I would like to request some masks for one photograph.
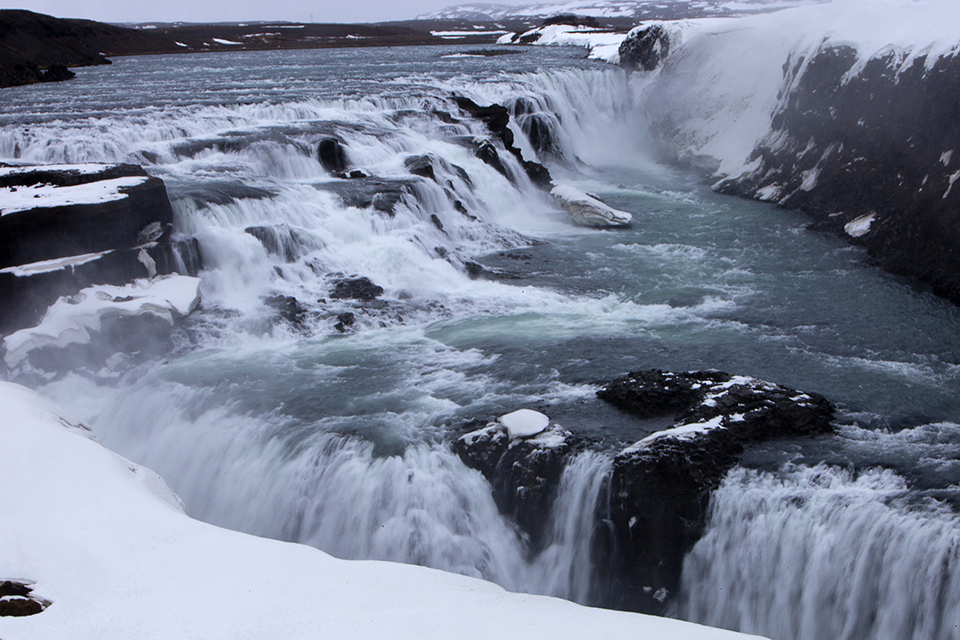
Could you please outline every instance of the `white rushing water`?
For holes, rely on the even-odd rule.
[[[960,478],[949,464],[951,433],[919,426],[960,419],[959,313],[951,306],[866,266],[860,251],[804,230],[804,220],[760,204],[719,199],[693,177],[658,166],[644,155],[646,138],[637,96],[622,71],[592,64],[567,51],[532,51],[491,58],[444,58],[453,48],[206,55],[126,59],[82,74],[66,88],[18,88],[0,122],[0,160],[19,162],[136,162],[165,181],[174,204],[178,237],[197,238],[203,258],[202,307],[176,335],[174,353],[136,368],[112,362],[41,380],[43,392],[80,411],[106,445],[162,474],[197,518],[252,533],[310,544],[341,557],[411,562],[486,578],[513,589],[594,602],[592,541],[614,447],[643,438],[645,430],[595,399],[598,382],[637,368],[721,368],[827,394],[863,427],[833,441],[782,445],[757,464],[785,469],[775,474],[736,470],[715,496],[709,528],[687,563],[681,612],[691,619],[789,638],[929,638],[952,630],[953,594],[918,576],[954,585],[955,564],[920,558],[918,548],[950,557],[959,523],[951,508],[915,493],[921,479],[950,499]],[[472,419],[486,420],[519,408],[539,408],[565,427],[595,436],[601,444],[572,458],[564,471],[540,550],[497,511],[488,482],[461,462],[448,445]],[[454,95],[511,107],[518,147],[550,165],[552,174],[634,215],[634,226],[613,232],[576,228],[501,147],[506,176],[476,157],[472,144],[491,137],[484,125],[457,110]],[[317,144],[327,136],[341,139],[351,168],[404,188],[392,214],[349,200],[357,182],[329,176],[317,160]],[[895,455],[876,429],[907,426],[939,462],[911,478],[912,457]],[[331,298],[337,278],[365,276],[385,290],[373,304]],[[307,312],[300,326],[282,321],[263,298],[293,295]],[[411,175],[407,159],[429,155],[436,180]],[[523,131],[542,126],[552,134],[538,155]],[[859,470],[853,474],[815,465],[825,458]],[[471,279],[472,261],[500,276]],[[912,577],[914,588],[894,589],[899,572]],[[249,229],[277,240],[272,252]],[[347,313],[354,319],[343,334],[336,327]],[[869,470],[882,463],[899,472]]]
[[[936,502],[911,500],[909,489],[903,479],[890,471],[875,469],[857,474],[830,466],[788,469],[781,475],[742,470],[733,471],[712,498],[710,528],[687,558],[684,566],[682,617],[709,625],[726,627],[776,638],[818,639],[957,638],[960,622],[960,576],[957,572],[960,550],[960,534],[955,513]]]

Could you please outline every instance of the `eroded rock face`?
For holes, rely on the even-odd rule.
[[[960,185],[954,185],[960,173],[960,114],[955,97],[960,93],[960,55],[930,61],[922,54],[906,66],[894,51],[863,63],[849,46],[822,48],[811,60],[791,59],[785,67],[785,86],[791,87],[774,118],[771,135],[755,151],[756,170],[719,184],[722,192],[765,200],[810,214],[817,220],[815,228],[831,231],[867,248],[870,255],[886,269],[930,284],[938,294],[960,304]]]
[[[474,118],[483,122],[487,127],[503,144],[506,150],[515,156],[520,163],[532,183],[542,188],[548,187],[552,180],[548,169],[539,163],[530,161],[524,159],[520,150],[514,144],[514,135],[508,126],[510,119],[510,112],[506,107],[496,104],[481,106],[466,97],[458,96],[454,99],[460,109]],[[481,145],[477,150],[477,157],[496,169],[506,176],[510,177],[500,161],[494,147],[492,156],[489,148],[484,151]]]
[[[624,411],[643,418],[675,414],[675,427],[652,434],[619,453],[615,458],[610,490],[609,518],[613,526],[612,539],[606,542],[614,557],[600,564],[604,584],[613,585],[605,599],[613,607],[652,613],[662,613],[678,589],[684,555],[703,533],[708,497],[750,443],[828,433],[832,431],[833,406],[820,395],[804,393],[753,378],[712,371],[674,373],[652,370],[634,372],[615,380],[598,392],[598,396]]]
[[[670,39],[665,29],[660,25],[654,25],[646,28],[639,28],[631,31],[621,44],[619,48],[620,64],[624,69],[635,70],[652,71],[658,67],[670,52]]]

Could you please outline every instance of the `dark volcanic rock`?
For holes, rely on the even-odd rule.
[[[657,68],[670,52],[670,39],[665,29],[660,25],[654,25],[645,29],[632,31],[622,42],[619,48],[620,64],[624,69],[650,71]]]
[[[163,181],[150,177],[137,165],[110,165],[97,172],[38,168],[7,170],[0,175],[0,188],[23,190],[38,189],[46,185],[62,188],[65,194],[69,193],[68,189],[79,185],[128,178],[143,178],[138,184],[117,189],[124,196],[110,201],[67,204],[65,198],[44,207],[42,199],[38,200],[39,207],[8,213],[4,211],[4,201],[0,199],[0,233],[4,240],[0,247],[0,267],[20,265],[67,256],[79,255],[117,249],[131,248],[140,244],[140,232],[153,223],[159,223],[167,234],[173,222],[173,213]]]
[[[264,303],[267,307],[277,311],[279,316],[288,322],[296,326],[301,326],[306,318],[307,313],[294,296],[275,295],[264,299]]]
[[[330,296],[332,299],[352,299],[362,301],[370,301],[374,300],[383,294],[383,288],[373,283],[367,277],[361,277],[350,279],[342,279],[334,281],[334,289]]]
[[[345,205],[360,208],[372,208],[392,216],[396,206],[404,196],[412,193],[413,179],[389,179],[372,176],[361,176],[346,180],[321,183],[313,185],[317,189],[336,193]]]
[[[954,184],[960,174],[960,112],[956,98],[960,93],[960,56],[950,56],[931,61],[921,54],[905,66],[899,53],[888,53],[862,63],[853,49],[843,46],[821,48],[811,60],[793,59],[784,66],[784,84],[792,89],[782,97],[780,110],[774,115],[772,133],[754,152],[757,170],[719,184],[721,192],[777,202],[779,206],[803,211],[816,218],[815,228],[832,231],[866,248],[872,258],[889,271],[929,283],[938,294],[960,304],[960,188]],[[852,73],[855,64],[864,66]]]
[[[570,432],[554,426],[539,434],[526,438],[510,438],[507,428],[497,421],[458,438],[454,443],[454,449],[466,465],[481,472],[492,485],[494,499],[501,513],[513,519],[530,538],[532,550],[541,549],[550,512],[567,457],[581,446],[584,441]]]
[[[702,533],[709,494],[737,462],[746,445],[769,440],[828,433],[832,431],[833,408],[822,396],[804,393],[751,378],[730,375],[716,371],[673,373],[654,370],[633,372],[608,384],[597,396],[642,419],[668,414],[676,415],[675,427],[653,434],[621,452],[615,459],[610,488],[609,517],[613,528],[600,569],[605,585],[616,585],[602,598],[611,607],[661,614],[678,589],[683,558]]]
[[[321,140],[318,146],[318,159],[325,170],[332,174],[338,174],[343,172],[347,169],[348,164],[343,146],[341,142],[334,138],[326,138]]]
[[[424,155],[418,155],[416,156],[411,156],[405,159],[404,164],[405,168],[412,174],[432,180],[436,182],[436,173],[430,156]]]
[[[514,135],[508,126],[510,119],[510,112],[506,107],[496,104],[481,106],[466,97],[458,96],[454,98],[459,108],[476,119],[484,122],[487,127],[503,144],[506,150],[515,156],[532,182],[540,188],[548,188],[552,181],[549,170],[541,164],[524,159],[520,150],[514,144]],[[495,147],[492,155],[489,149],[482,152],[478,149],[477,157],[494,167],[504,175],[509,176],[495,152]]]
[[[68,69],[67,66],[61,63],[55,63],[41,74],[41,82],[47,82],[64,81],[74,78],[76,74]]]

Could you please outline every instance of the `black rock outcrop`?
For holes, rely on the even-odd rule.
[[[33,594],[33,588],[21,582],[8,580],[0,583],[0,616],[19,617],[33,615],[40,613],[52,603]]]
[[[365,277],[360,277],[349,279],[338,279],[333,282],[333,290],[330,296],[333,299],[350,299],[369,302],[375,300],[383,294],[384,290],[383,288],[375,284]]]
[[[620,64],[624,69],[635,70],[652,71],[658,67],[670,52],[670,39],[665,29],[660,25],[654,25],[649,27],[632,31],[621,43],[619,49]]]
[[[318,160],[326,171],[333,174],[338,174],[343,172],[347,169],[348,165],[345,151],[341,142],[334,138],[324,138],[318,145]]]
[[[567,457],[584,444],[584,439],[555,425],[535,436],[511,438],[506,427],[496,421],[456,439],[454,449],[466,465],[481,472],[492,485],[494,499],[501,513],[512,518],[529,537],[531,549],[536,551],[541,548],[550,512]]]
[[[598,392],[598,396],[624,411],[643,418],[675,414],[675,427],[648,436],[616,455],[611,478],[609,516],[612,525],[611,540],[599,544],[611,554],[599,564],[604,585],[617,585],[602,598],[612,607],[661,614],[678,590],[683,557],[703,532],[708,497],[750,443],[820,434],[832,432],[833,407],[822,396],[800,392],[749,377],[735,376],[716,371],[674,373],[652,370],[634,372],[615,380]]]
[[[739,460],[746,446],[766,441],[831,433],[833,408],[824,398],[755,379],[716,371],[674,373],[652,370],[633,372],[606,385],[597,395],[620,409],[643,420],[674,415],[674,427],[648,435],[614,456],[609,479],[596,508],[592,552],[596,573],[596,593],[591,595],[591,604],[662,615],[678,593],[683,557],[703,532],[710,494]],[[479,471],[489,480],[499,511],[512,518],[529,537],[531,553],[542,549],[550,513],[564,468],[576,453],[591,445],[587,439],[555,426],[530,437],[510,437],[509,429],[494,421],[459,437],[452,446],[466,465]]]
[[[137,165],[52,165],[27,167],[0,167],[0,235],[5,239],[0,245],[0,298],[5,302],[0,308],[0,332],[5,333],[36,323],[48,306],[61,296],[70,295],[93,284],[123,284],[138,278],[165,274],[199,268],[199,255],[194,243],[183,243],[187,260],[181,258],[171,237],[173,212],[162,180],[149,176]]]
[[[548,169],[539,163],[523,159],[520,149],[516,147],[513,131],[509,129],[510,113],[506,107],[496,104],[481,106],[472,100],[462,96],[456,96],[455,101],[460,109],[474,118],[483,122],[491,133],[495,135],[502,143],[507,151],[514,155],[533,184],[541,188],[549,188],[552,180]],[[482,146],[476,150],[477,157],[498,170],[505,176],[510,177],[508,173],[497,156],[495,147],[489,147],[484,150]]]

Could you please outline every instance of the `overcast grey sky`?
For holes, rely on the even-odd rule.
[[[155,0],[151,2],[140,0],[18,0],[3,0],[2,8],[20,8],[61,17],[84,18],[107,22],[188,21],[195,22],[273,20],[328,22],[373,22],[410,19],[420,14],[456,4],[466,4],[469,0],[335,0],[184,0]],[[498,4],[534,4],[539,0],[492,0]]]

